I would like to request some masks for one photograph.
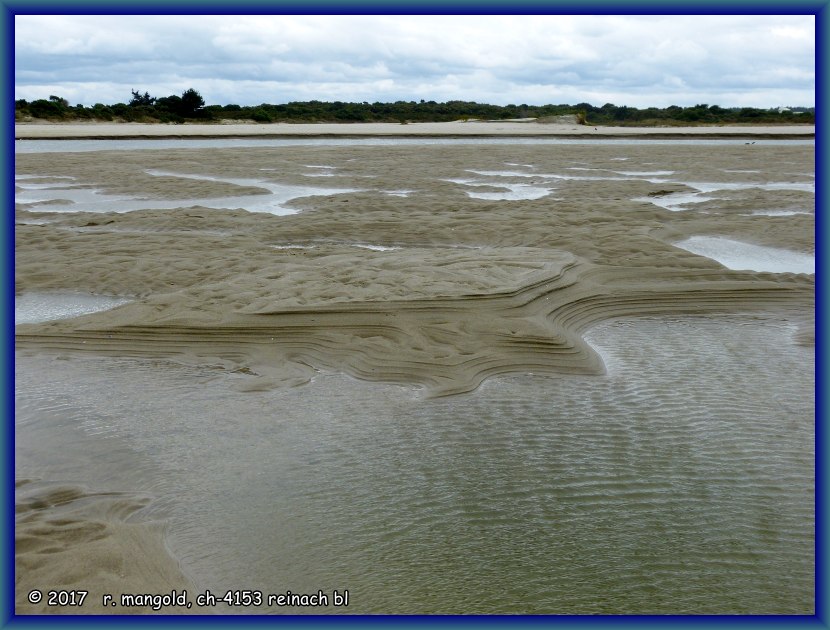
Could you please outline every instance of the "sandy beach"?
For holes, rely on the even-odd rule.
[[[132,299],[112,310],[61,320],[17,325],[16,352],[25,355],[149,357],[238,375],[237,391],[256,392],[307,385],[320,373],[344,374],[365,381],[413,386],[424,399],[471,394],[489,377],[510,374],[604,374],[604,362],[582,336],[594,324],[615,318],[663,314],[782,312],[798,324],[798,344],[814,344],[814,274],[734,270],[674,245],[692,236],[728,238],[758,246],[815,255],[813,146],[735,143],[725,146],[639,144],[617,145],[525,145],[313,146],[17,154],[18,194],[29,184],[62,185],[114,198],[110,211],[57,211],[37,201],[16,203],[15,293],[74,291]],[[17,613],[55,612],[25,603],[28,589],[48,583],[67,588],[80,579],[93,590],[183,589],[192,584],[165,550],[161,526],[128,520],[142,502],[137,497],[100,496],[101,488],[43,487],[18,478]],[[677,138],[813,138],[815,127],[601,128],[541,124],[472,122],[395,125],[15,125],[18,139],[370,136]],[[326,187],[343,192],[301,195],[279,204],[281,212],[245,210],[281,187]],[[236,207],[209,207],[199,199],[242,199]],[[672,209],[671,200],[698,194],[693,204]],[[123,211],[128,203],[144,204],[137,210]],[[54,552],[45,563],[45,546]]]
[[[414,123],[294,124],[286,123],[264,124],[218,124],[66,123],[19,123],[15,125],[15,139],[119,138],[140,137],[144,138],[299,137],[499,137],[646,138],[731,138],[741,137],[758,138],[809,138],[815,136],[815,125],[757,126],[633,127],[613,127],[588,125],[548,124],[530,119],[526,121],[464,121],[441,123]]]

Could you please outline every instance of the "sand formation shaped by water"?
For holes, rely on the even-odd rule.
[[[799,326],[794,342],[813,345],[814,275],[736,271],[673,244],[698,236],[814,255],[814,171],[812,146],[728,146],[639,144],[615,145],[360,146],[158,150],[16,155],[16,174],[20,176],[15,231],[15,287],[18,295],[69,291],[129,298],[130,302],[110,310],[62,320],[17,325],[16,352],[64,356],[77,353],[166,358],[233,375],[236,388],[249,391],[305,384],[320,371],[339,371],[365,380],[402,383],[434,396],[468,393],[490,376],[507,373],[602,373],[603,362],[582,336],[591,325],[605,319],[649,314],[779,310]],[[140,521],[147,497],[18,478],[16,530],[16,611],[23,614],[58,611],[27,604],[26,593],[45,584],[103,592],[153,593],[192,587],[165,550],[159,525]],[[60,187],[70,185],[139,203],[142,209],[128,211],[118,202],[83,212],[84,194],[61,204],[25,201],[33,183]],[[275,189],[312,187],[323,171],[325,187],[351,191],[281,201],[289,216],[256,211]],[[204,199],[232,199],[241,206],[198,205]],[[108,612],[97,600],[71,612]]]
[[[129,522],[130,515],[142,508],[149,499],[124,493],[93,491],[79,486],[46,483],[28,479],[16,481],[15,547],[16,565],[16,611],[25,614],[151,614],[155,613],[176,614],[188,611],[171,608],[154,611],[149,608],[124,608],[120,606],[122,593],[161,593],[188,589],[190,585],[164,547],[161,536],[163,529],[160,523]],[[103,605],[102,593],[109,593],[117,603],[118,610]],[[34,603],[28,596],[34,589],[42,593],[42,599]]]
[[[236,186],[227,179],[259,177],[287,185],[306,184],[310,165],[327,165],[327,184],[353,192],[300,198],[287,203],[297,214],[284,216],[202,207],[112,213],[39,212],[37,207],[18,206],[16,233],[16,291],[73,289],[135,298],[134,302],[109,311],[63,321],[17,327],[18,347],[94,351],[110,354],[167,356],[248,374],[241,388],[256,389],[307,382],[319,370],[343,371],[359,378],[419,385],[431,396],[469,392],[491,374],[530,371],[599,373],[603,365],[579,334],[593,323],[611,317],[667,312],[699,313],[760,307],[811,308],[815,284],[811,274],[737,272],[671,244],[694,234],[716,235],[809,253],[813,252],[812,155],[808,146],[682,146],[641,144],[624,146],[443,146],[309,147],[18,155],[17,174],[73,178],[113,193],[164,199],[269,193]],[[700,191],[681,182],[710,182],[722,200],[670,210],[648,200],[669,194]],[[517,183],[549,187],[549,195],[492,200],[470,197],[469,179],[495,190],[514,190]],[[771,208],[808,209],[788,216],[758,216],[752,212]],[[384,193],[404,188],[412,192],[403,197]]]

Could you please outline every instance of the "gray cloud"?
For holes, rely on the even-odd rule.
[[[22,16],[15,17],[15,97],[31,100],[57,94],[74,103],[129,101],[131,88],[162,96],[196,87],[209,103],[253,104],[311,99],[361,101],[464,99],[501,104],[590,103],[647,106],[687,105],[704,102],[733,106],[813,105],[815,97],[815,29],[813,16]]]

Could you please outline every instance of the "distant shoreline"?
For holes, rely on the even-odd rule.
[[[364,138],[373,137],[396,138],[477,138],[502,137],[581,139],[599,138],[660,139],[811,139],[815,137],[815,125],[749,126],[732,125],[714,126],[663,127],[610,127],[568,124],[548,124],[532,122],[476,122],[422,123],[318,123],[304,124],[282,123],[260,124],[189,124],[139,123],[15,123],[15,140],[141,139],[218,138],[259,138],[263,139],[320,138]]]

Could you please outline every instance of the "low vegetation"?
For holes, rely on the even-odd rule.
[[[15,102],[15,120],[19,122],[36,119],[55,121],[104,121],[181,123],[190,122],[252,121],[265,124],[275,122],[301,123],[324,122],[352,123],[361,122],[441,122],[461,120],[502,120],[530,118],[557,120],[569,116],[578,124],[592,125],[641,126],[739,124],[815,124],[815,109],[803,107],[763,109],[755,108],[724,108],[717,105],[699,104],[692,107],[640,108],[607,104],[597,107],[584,103],[534,106],[525,104],[500,106],[464,101],[397,101],[393,103],[359,103],[311,101],[243,106],[235,104],[207,106],[198,91],[190,89],[181,94],[159,98],[134,90],[128,103],[105,104],[97,103],[91,107],[80,104],[72,106],[66,99],[56,96],[29,102],[23,99]]]

